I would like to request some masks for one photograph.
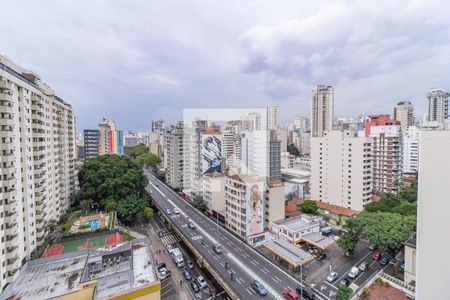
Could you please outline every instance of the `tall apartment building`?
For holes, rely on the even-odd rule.
[[[388,116],[384,115],[382,116],[371,116],[369,120],[366,124],[365,131],[368,136],[373,139],[372,146],[372,165],[373,171],[372,175],[373,183],[373,191],[380,194],[391,193],[397,193],[402,182],[402,165],[403,161],[402,156],[402,138],[401,129],[398,121],[392,120]]]
[[[261,235],[269,228],[273,222],[284,218],[284,190],[281,181],[269,181],[264,177],[239,175],[228,176],[225,180],[225,212],[226,226],[232,231],[249,243],[253,245],[264,239]]]
[[[24,69],[0,55],[0,172],[1,176],[0,197],[0,287],[4,288],[6,284],[13,282],[17,276],[19,270],[35,249],[44,242],[47,224],[52,220],[57,220],[69,206],[70,196],[74,192],[76,175],[74,170],[75,150],[75,118],[71,105],[59,98],[50,87],[45,84],[36,73]]]
[[[445,125],[445,121],[448,117],[448,105],[450,93],[444,90],[440,89],[432,89],[427,93],[428,105],[428,110],[427,121],[434,122],[438,123],[443,129]]]
[[[99,131],[97,130],[92,130],[88,129],[83,131],[84,147],[84,160],[89,160],[99,155]]]
[[[165,124],[164,120],[160,119],[154,119],[153,121],[152,119],[151,129],[151,133],[156,133],[160,131],[165,128]]]
[[[101,123],[99,123],[99,155],[123,155],[123,131],[116,128],[116,124],[113,120],[103,119]]]
[[[450,168],[450,161],[449,157],[450,149],[450,130],[435,130],[433,131],[421,131],[420,136],[420,161],[418,187],[417,232],[416,267],[416,299],[441,299],[447,297],[443,295],[448,295],[448,278],[450,278],[450,260],[442,258],[443,249],[449,249],[450,245],[450,236],[448,232],[448,212],[450,208],[450,203],[447,196],[450,195],[450,188],[448,172]]]
[[[413,126],[415,121],[414,116],[414,108],[413,104],[409,101],[400,101],[394,108],[394,120],[399,121],[400,123],[402,132],[405,133],[408,131],[409,126]]]
[[[311,173],[310,186],[312,199],[347,208],[358,211],[362,211],[366,205],[371,201],[372,192],[371,157],[371,138],[357,137],[353,131],[334,131],[325,132],[323,138],[311,138]]]
[[[267,108],[267,129],[270,130],[276,130],[278,127],[278,106],[276,105],[272,105]]]
[[[308,118],[304,117],[296,117],[294,120],[294,128],[295,130],[299,130],[305,132],[309,132],[310,130],[310,122]]]
[[[332,86],[319,85],[313,89],[312,94],[311,129],[312,137],[322,137],[324,132],[332,130],[333,123],[334,107],[334,90]]]
[[[183,148],[184,144],[183,138],[184,134],[184,127],[182,122],[180,122],[176,125],[171,127],[167,132],[165,137],[166,141],[165,140],[166,151],[165,156],[167,157],[166,180],[167,184],[174,189],[181,189],[183,186],[183,174],[184,166],[183,162],[184,154]]]
[[[240,146],[239,127],[236,125],[226,125],[223,131],[223,140],[222,144],[223,158],[223,171],[227,173],[237,173],[238,168],[239,166]]]
[[[402,170],[403,174],[417,174],[419,165],[419,139],[417,138],[406,135],[403,135],[402,142],[402,160],[403,158]]]
[[[281,178],[281,143],[278,139],[277,132],[275,131],[270,131],[269,140],[269,149],[268,157],[269,161],[267,162],[269,163],[268,168],[268,176],[270,181],[282,179]]]
[[[269,150],[270,132],[265,130],[256,130],[254,131],[245,131],[241,133],[241,160],[240,173],[244,175],[253,176],[269,177]]]
[[[264,129],[262,127],[261,120],[261,116],[259,113],[255,112],[248,112],[241,116],[241,126],[240,131],[251,131]]]

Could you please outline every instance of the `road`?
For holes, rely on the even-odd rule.
[[[172,219],[173,223],[184,236],[189,237],[192,243],[210,265],[212,265],[221,276],[243,299],[261,299],[262,297],[253,290],[250,285],[253,280],[258,280],[265,286],[269,293],[264,299],[283,299],[282,294],[283,290],[287,288],[293,290],[299,285],[299,282],[289,275],[283,270],[269,261],[245,243],[224,229],[186,202],[167,186],[155,178],[155,177],[146,170],[146,174],[150,180],[147,190],[160,208],[162,213],[167,214],[167,209],[172,210],[176,207],[181,211],[179,215],[172,214],[168,216]],[[221,244],[224,251],[222,254],[215,254],[210,247],[217,243]],[[196,229],[192,230],[187,226],[190,219],[196,224]],[[232,280],[229,274],[230,270],[236,274],[234,279]],[[228,263],[228,269],[225,268],[225,263]],[[319,295],[316,299],[323,299]],[[201,244],[203,239],[205,245]]]

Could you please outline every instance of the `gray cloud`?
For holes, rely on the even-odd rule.
[[[196,2],[174,1],[107,1],[97,0],[88,2],[45,0],[41,1],[10,1],[2,4],[1,33],[0,52],[39,74],[65,99],[74,105],[79,129],[94,127],[103,116],[114,117],[121,127],[132,129],[149,129],[151,118],[162,117],[172,122],[182,118],[183,107],[261,107],[273,103],[279,103],[282,120],[286,122],[295,115],[309,115],[310,90],[317,83],[333,84],[336,89],[336,112],[341,115],[354,115],[360,113],[390,112],[396,101],[408,99],[415,103],[420,113],[425,112],[426,90],[433,86],[449,87],[445,67],[450,60],[449,29],[449,14],[445,2],[433,1],[433,6],[425,1],[336,1],[331,4],[327,1],[286,1],[281,5],[268,0],[252,1],[200,1]]]

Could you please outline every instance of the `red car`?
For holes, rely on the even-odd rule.
[[[292,300],[299,300],[298,295],[294,291],[287,289],[286,288],[283,292],[283,295],[285,299]]]
[[[381,253],[377,251],[377,252],[374,253],[372,257],[374,261],[375,259],[376,261],[380,259],[381,257]]]

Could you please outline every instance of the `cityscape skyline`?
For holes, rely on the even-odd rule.
[[[88,8],[78,5],[73,9],[67,10],[68,5],[50,2],[23,6],[15,2],[5,3],[5,9],[12,12],[0,21],[4,33],[1,51],[25,68],[35,70],[52,86],[56,86],[61,96],[72,103],[77,114],[78,130],[95,126],[100,117],[111,117],[128,130],[148,130],[151,119],[162,118],[172,124],[181,119],[182,110],[175,107],[210,108],[223,107],[223,103],[232,108],[278,105],[280,124],[285,124],[297,115],[309,117],[311,91],[318,84],[332,85],[335,90],[335,116],[353,116],[363,111],[371,114],[392,113],[393,106],[400,101],[412,101],[419,121],[427,110],[427,92],[434,87],[448,89],[445,71],[441,64],[449,59],[448,44],[441,36],[449,25],[445,10],[440,11],[438,15],[424,2],[406,3],[386,3],[386,9],[378,9],[369,3],[335,2],[327,5],[291,2],[276,7],[268,3],[240,3],[238,14],[231,4],[180,5],[170,2],[155,7],[142,2],[131,7],[103,2],[90,3]],[[18,24],[12,19],[19,11],[24,20]],[[119,24],[114,17],[120,11],[124,16]],[[405,11],[403,18],[397,18],[395,11]],[[30,22],[39,22],[39,29],[34,29]],[[235,16],[235,23],[228,22],[230,15]],[[180,26],[172,26],[174,16]],[[43,11],[42,6],[52,8]]]

